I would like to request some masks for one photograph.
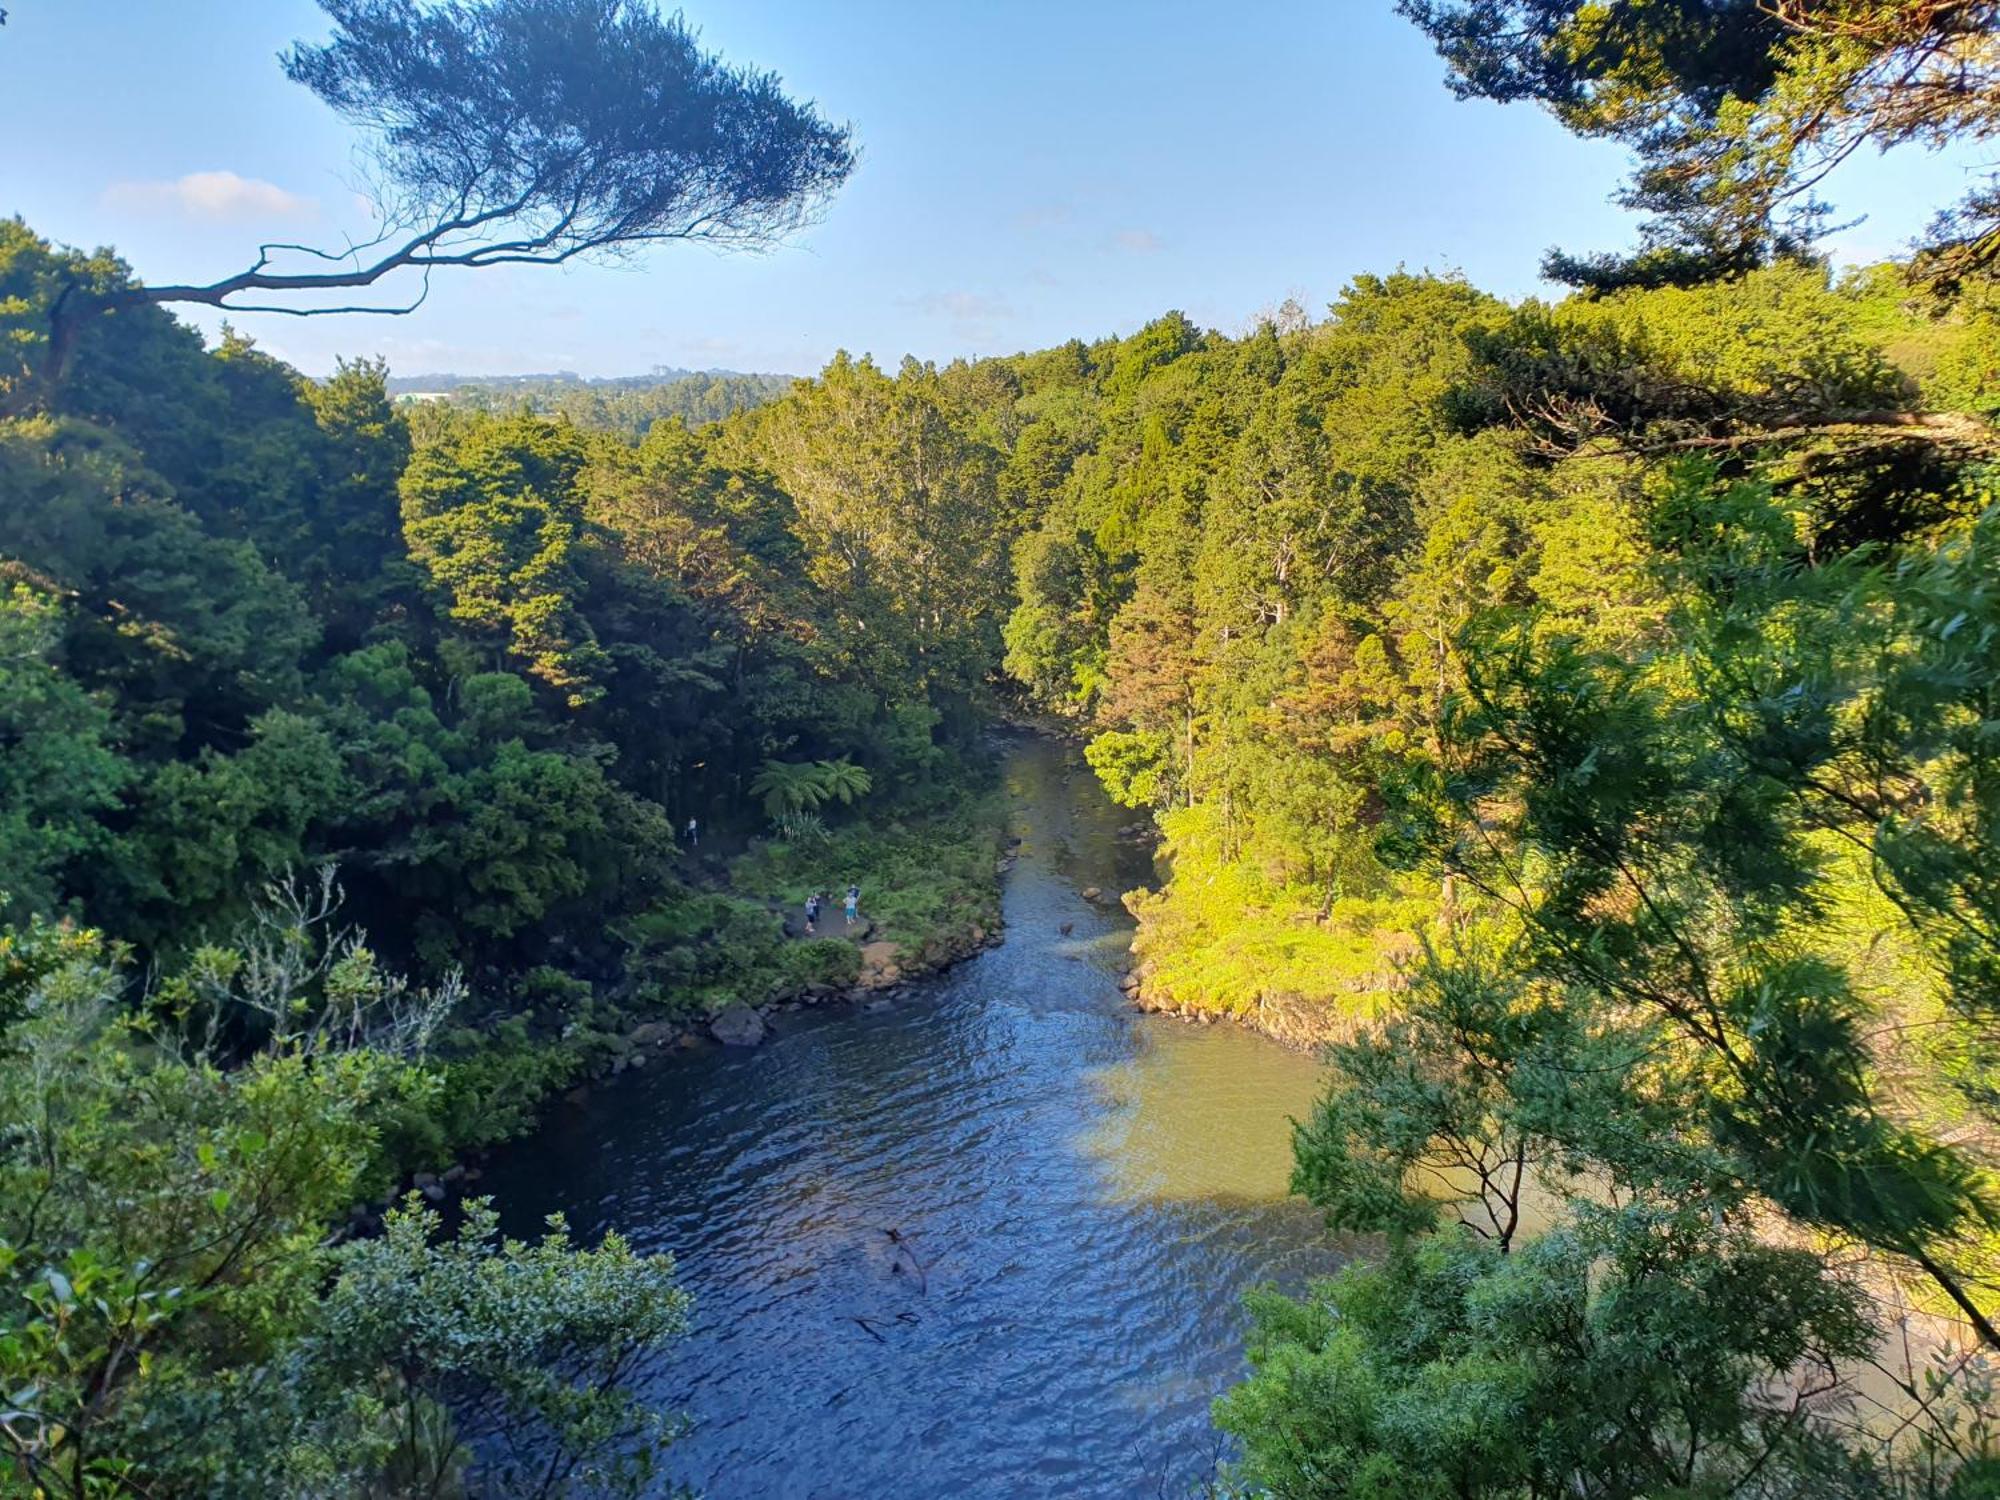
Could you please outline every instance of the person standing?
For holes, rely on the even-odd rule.
[[[821,898],[817,892],[813,892],[805,899],[805,935],[810,936],[814,935],[816,928],[816,921],[820,910]]]
[[[846,924],[851,927],[856,921],[858,917],[858,906],[860,894],[858,885],[852,884],[847,889],[844,903]]]
[[[691,815],[687,820],[685,832],[687,845],[691,848],[698,847],[699,839],[699,830],[698,819]]]

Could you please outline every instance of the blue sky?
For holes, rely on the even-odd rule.
[[[1544,248],[1612,249],[1630,242],[1632,220],[1608,202],[1625,168],[1617,148],[1570,138],[1536,109],[1453,101],[1427,44],[1385,1],[1006,0],[686,0],[688,16],[729,59],[770,68],[858,134],[862,165],[821,222],[763,256],[669,246],[632,265],[502,269],[438,277],[427,305],[410,318],[237,318],[238,325],[309,373],[327,371],[337,354],[385,354],[399,373],[549,370],[617,375],[661,365],[812,372],[839,347],[888,359],[1001,353],[1130,330],[1171,307],[1232,332],[1290,296],[1319,312],[1354,272],[1449,267],[1506,296],[1533,294]],[[354,137],[337,117],[281,75],[274,57],[288,41],[325,33],[310,0],[11,0],[0,38],[0,97],[8,100],[0,204],[58,242],[115,246],[147,280],[214,279],[247,263],[246,248],[267,237],[334,245],[369,226],[355,193]],[[1906,153],[1851,162],[1829,186],[1845,217],[1868,215],[1834,242],[1841,259],[1893,253],[1965,184],[1962,162]]]

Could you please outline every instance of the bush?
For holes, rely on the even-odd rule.
[[[814,890],[839,894],[851,883],[862,888],[862,914],[874,923],[877,936],[898,942],[914,951],[937,939],[950,937],[977,923],[992,926],[998,917],[997,877],[1001,816],[995,797],[990,794],[961,800],[956,809],[877,827],[836,828],[824,844],[807,845],[775,840],[738,859],[731,873],[736,887],[795,908]]]

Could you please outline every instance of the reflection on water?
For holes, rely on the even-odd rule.
[[[1319,1090],[1319,1068],[1309,1056],[1277,1050],[1233,1027],[1186,1027],[1168,1022],[1145,1031],[1134,1056],[1098,1070],[1092,1077],[1102,1094],[1103,1113],[1086,1128],[1079,1145],[1100,1161],[1118,1196],[1131,1200],[1278,1202],[1287,1196],[1291,1166],[1291,1120],[1305,1116]]]
[[[1129,888],[1148,873],[1112,835],[1121,820],[1071,751],[1029,740],[1007,762],[1023,845],[1005,894],[1007,941],[932,984],[922,998],[880,1013],[800,1019],[758,1051],[682,1058],[622,1079],[504,1156],[487,1175],[517,1232],[561,1208],[583,1235],[620,1227],[644,1250],[672,1250],[697,1301],[693,1336],[662,1355],[646,1378],[697,1423],[670,1459],[671,1476],[716,1497],[1143,1496],[1181,1493],[1214,1459],[1207,1403],[1241,1371],[1240,1291],[1262,1279],[1294,1284],[1335,1264],[1312,1211],[1287,1198],[1289,1120],[1311,1104],[1316,1074],[1310,1061],[1228,1027],[1202,1028],[1130,1012],[1115,986],[1129,921],[1119,909],[1083,903],[1081,887]]]

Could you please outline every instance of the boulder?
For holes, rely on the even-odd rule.
[[[752,1007],[737,1001],[723,1010],[710,1021],[710,1031],[717,1041],[729,1046],[756,1046],[765,1039],[767,1029],[761,1016]]]
[[[1059,933],[1064,936],[1070,936],[1074,929],[1074,923],[1070,921],[1065,921],[1059,925]]]
[[[860,948],[861,968],[858,983],[860,990],[869,991],[887,987],[901,978],[900,962],[902,957],[900,946],[890,941],[870,941]]]
[[[672,1044],[678,1030],[674,1023],[666,1021],[655,1021],[642,1024],[629,1032],[629,1040],[636,1049],[649,1046],[664,1047]]]
[[[1084,900],[1095,903],[1100,900],[1103,894],[1101,888],[1093,885],[1085,888],[1081,891],[1081,895]]]

